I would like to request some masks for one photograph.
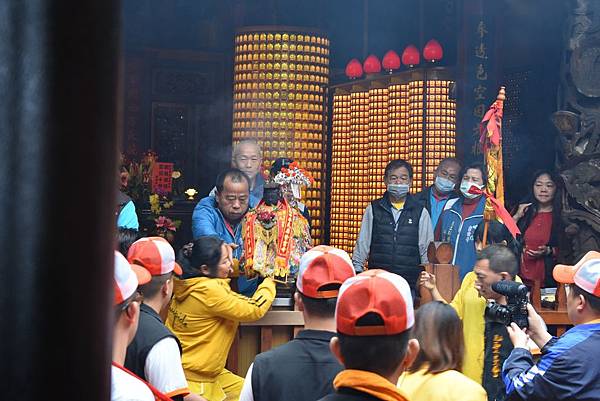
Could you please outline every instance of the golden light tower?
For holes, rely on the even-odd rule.
[[[302,200],[309,209],[312,219],[311,234],[317,245],[322,240],[324,212],[324,190],[326,143],[325,137],[327,116],[326,95],[329,82],[329,41],[324,34],[300,28],[275,26],[271,27],[250,27],[239,30],[235,38],[233,114],[233,143],[245,138],[255,138],[263,144],[263,159],[270,163],[279,157],[293,158],[303,168],[309,171],[315,179],[314,185],[304,191]]]

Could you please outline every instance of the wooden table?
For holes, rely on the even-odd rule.
[[[556,291],[556,309],[551,309],[542,307],[541,302],[541,294],[540,283],[536,282],[532,288],[530,297],[533,306],[543,319],[548,327],[555,326],[557,330],[557,336],[562,335],[572,324],[568,317],[566,306],[566,292],[563,284],[559,284]]]
[[[548,327],[556,326],[557,332],[557,336],[561,336],[572,324],[568,317],[567,310],[555,310],[542,308],[538,310],[539,315],[541,316]]]
[[[231,347],[226,367],[229,370],[241,376],[245,376],[248,368],[258,353],[264,352],[292,340],[300,329],[304,326],[304,322],[302,312],[289,310],[279,310],[274,307],[261,319],[253,322],[241,323],[236,337]]]
[[[248,368],[258,353],[267,351],[277,346],[292,340],[304,324],[302,312],[289,310],[289,307],[272,307],[262,319],[252,322],[241,323],[236,337],[231,347],[227,363],[227,369],[241,376],[245,376]],[[541,308],[541,296],[536,296],[536,288],[532,292],[532,304],[549,327],[556,327],[558,336],[562,335],[571,325],[566,310],[566,300],[563,287],[557,290],[558,310]],[[444,288],[450,300],[456,290],[453,278],[440,280],[441,283],[445,283],[448,288]],[[539,294],[539,287],[537,293]]]

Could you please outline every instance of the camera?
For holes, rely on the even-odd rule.
[[[528,313],[527,308],[528,298],[527,296],[528,290],[525,285],[512,281],[503,280],[495,283],[492,286],[493,291],[506,297],[507,301],[507,305],[503,305],[493,302],[487,304],[485,312],[485,316],[489,321],[501,323],[507,326],[513,321],[521,328],[528,328]]]

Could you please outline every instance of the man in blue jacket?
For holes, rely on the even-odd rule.
[[[192,219],[192,231],[194,239],[204,236],[217,236],[227,243],[234,245],[233,256],[238,262],[241,258],[243,249],[242,228],[242,220],[248,210],[250,197],[250,181],[247,175],[238,169],[231,168],[221,173],[217,178],[215,196],[208,196],[200,200],[193,212]],[[243,275],[238,278],[238,291],[247,296],[251,296],[257,288],[257,278],[248,281]]]
[[[486,199],[479,192],[484,189],[487,181],[487,175],[484,166],[478,162],[465,167],[460,186],[460,197],[447,201],[436,229],[435,235],[436,241],[449,242],[454,248],[452,264],[459,266],[459,274],[461,280],[472,270],[476,260],[476,253],[474,235],[476,229],[483,219],[483,215]],[[471,188],[477,190],[472,192]]]
[[[415,194],[414,199],[426,208],[430,215],[434,232],[435,231],[441,214],[447,202],[450,200],[459,197],[454,188],[459,185],[461,166],[460,162],[455,157],[447,157],[442,160],[434,172],[434,181],[432,185]]]
[[[566,284],[567,294],[567,313],[574,327],[559,338],[553,337],[543,329],[540,317],[529,304],[529,328],[526,332],[513,323],[508,329],[514,348],[504,364],[502,374],[509,399],[524,400],[600,400],[600,252],[589,251],[575,266],[558,265],[554,268],[553,275],[556,281]],[[542,351],[542,358],[535,365],[527,344],[529,336]]]

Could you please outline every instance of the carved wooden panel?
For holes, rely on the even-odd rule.
[[[226,84],[229,74],[222,54],[199,52],[187,50],[145,49],[133,51],[125,56],[124,96],[124,148],[135,157],[148,149],[154,150],[161,161],[176,163],[174,168],[182,172],[181,186],[196,188],[203,196],[213,188],[216,175],[229,164],[231,137],[230,127],[231,113],[230,101],[231,93],[230,86]]]
[[[561,146],[559,157],[559,168],[564,181],[567,194],[563,197],[562,214],[566,227],[565,231],[570,241],[570,248],[559,257],[571,263],[576,261],[589,250],[597,250],[600,246],[600,168],[600,90],[598,70],[600,66],[598,59],[600,52],[600,4],[597,0],[578,0],[570,4],[568,31],[569,36],[565,44],[561,82],[562,110],[557,111],[552,119],[560,135]]]
[[[210,80],[207,74],[201,72],[186,70],[166,68],[154,69],[153,76],[153,83],[152,94],[158,96],[175,96],[179,98],[184,98],[192,100],[196,100],[213,92],[213,88]]]
[[[171,162],[175,164],[175,169],[184,171],[186,176],[194,170],[195,156],[193,150],[195,146],[195,139],[193,123],[194,116],[192,108],[188,105],[175,103],[153,103],[151,120],[152,128],[152,148],[159,151],[159,161]]]
[[[596,98],[600,97],[600,47],[589,47],[587,48],[578,48],[573,53],[571,61],[571,74],[576,87],[580,93],[586,96]]]
[[[124,144],[123,148],[124,152],[130,155],[135,155],[145,150],[140,148],[144,145],[140,143],[140,136],[142,131],[143,121],[142,111],[143,93],[143,88],[142,90],[144,65],[143,60],[139,57],[127,57],[125,63],[124,96],[125,96],[124,103]]]

